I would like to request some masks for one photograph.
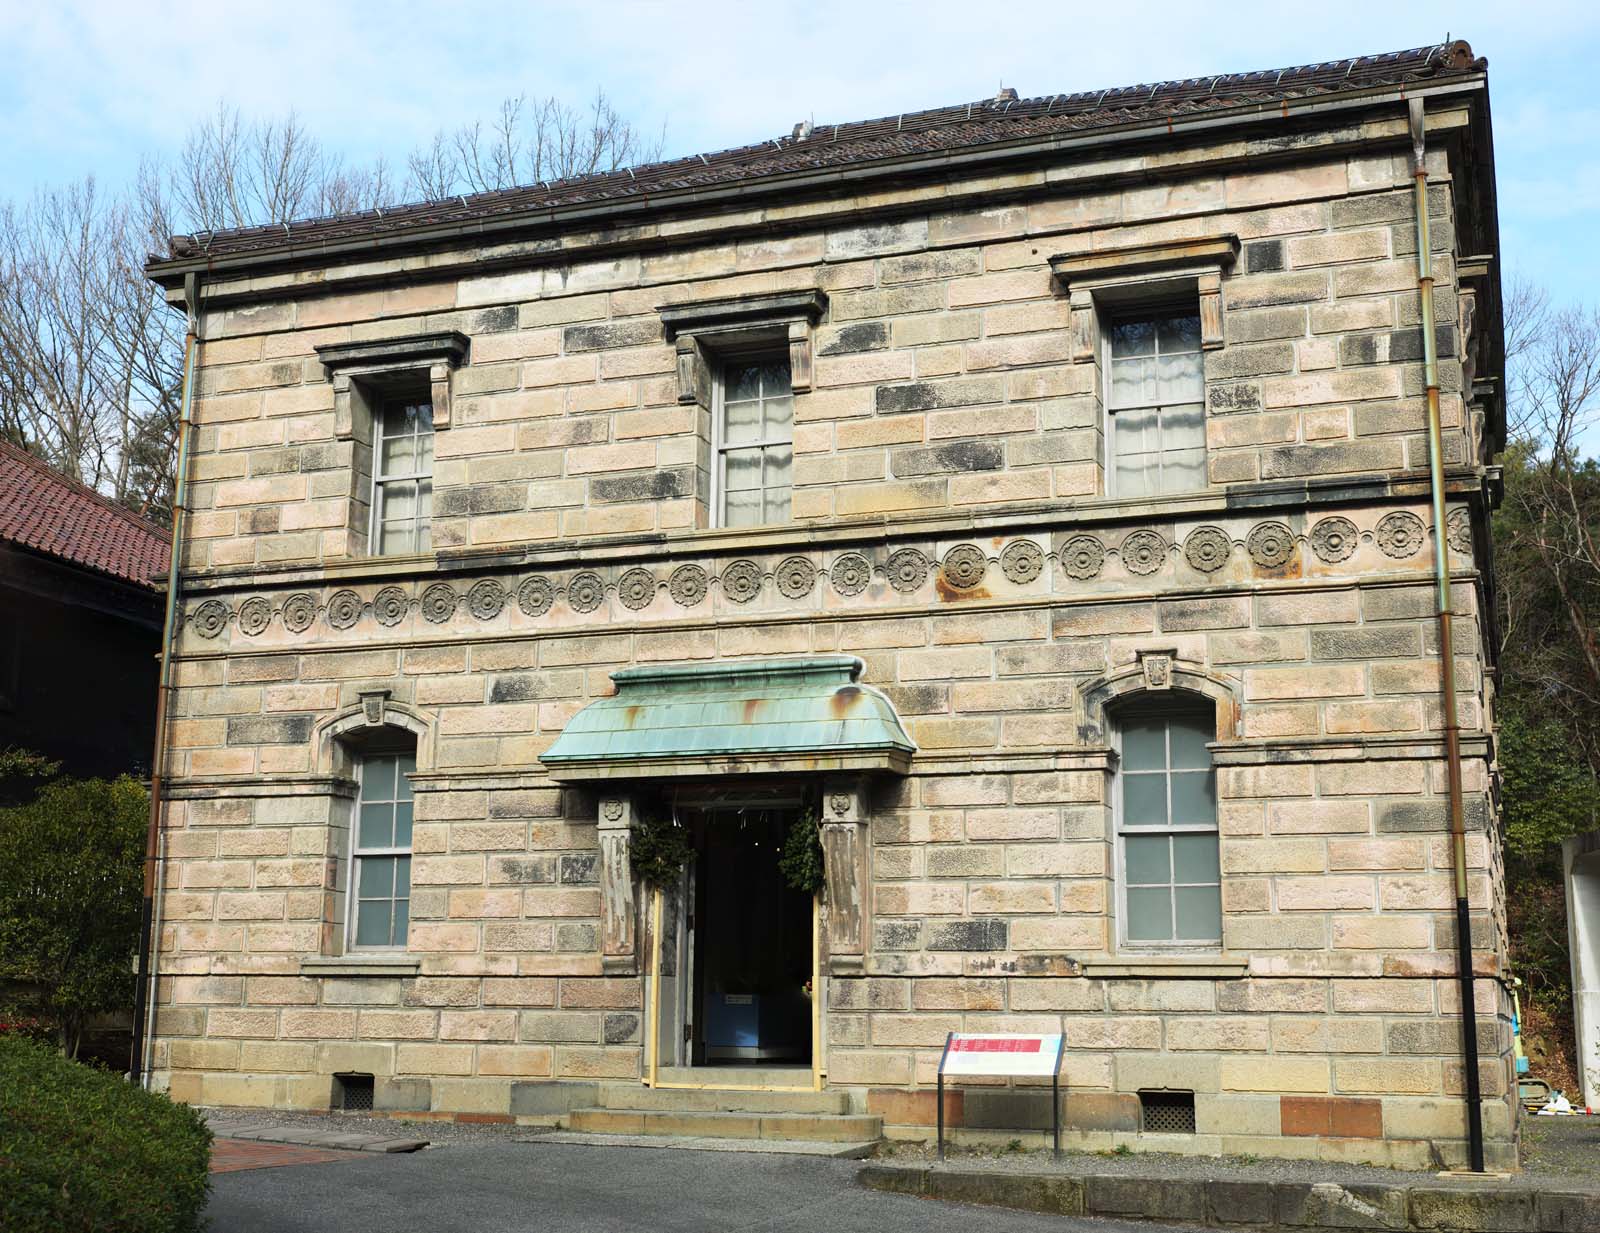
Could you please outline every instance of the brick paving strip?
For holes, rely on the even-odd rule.
[[[1179,1221],[1211,1228],[1293,1229],[1325,1228],[1476,1233],[1576,1233],[1600,1230],[1600,1193],[1592,1189],[1552,1189],[1513,1179],[1420,1179],[1414,1183],[1250,1179],[1247,1170],[1218,1162],[1214,1172],[1234,1178],[1178,1176],[1152,1168],[1147,1174],[1015,1170],[919,1164],[870,1164],[857,1173],[859,1183],[873,1189],[933,1199],[1064,1215]]]
[[[294,1165],[315,1164],[349,1160],[355,1158],[345,1151],[332,1151],[225,1138],[220,1138],[214,1141],[210,1167],[210,1173],[219,1173]]]
[[[304,1147],[380,1153],[400,1153],[417,1151],[427,1146],[430,1140],[378,1134],[357,1130],[315,1128],[264,1121],[239,1122],[232,1119],[208,1116],[207,1120],[220,1142],[228,1140],[294,1145]]]

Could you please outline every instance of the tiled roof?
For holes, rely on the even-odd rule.
[[[491,220],[574,205],[647,198],[653,193],[706,187],[921,154],[948,153],[1022,139],[1183,118],[1235,108],[1470,75],[1487,66],[1460,40],[1428,47],[1289,68],[1229,74],[1021,100],[1001,98],[854,123],[815,126],[806,136],[795,134],[754,145],[618,171],[431,202],[284,224],[172,237],[170,261],[279,250],[288,253],[334,242],[399,234],[410,230]]]
[[[87,487],[61,475],[35,457],[6,442],[0,441],[0,539],[154,589],[168,568],[171,538],[165,530],[118,506]]]

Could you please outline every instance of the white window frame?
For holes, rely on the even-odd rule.
[[[372,438],[372,484],[370,500],[368,541],[371,556],[401,556],[416,555],[432,551],[432,452],[430,448],[430,468],[426,471],[414,471],[404,474],[384,474],[382,470],[383,444],[386,439],[385,430],[391,408],[429,407],[430,427],[426,436],[433,437],[431,400],[425,397],[413,398],[392,396],[382,398],[375,411]],[[429,513],[425,521],[415,514],[412,519],[413,545],[409,552],[385,552],[380,546],[386,485],[409,482],[419,483],[424,480],[429,483],[430,491]],[[425,525],[428,531],[429,548],[418,548],[415,544],[416,535]],[[424,434],[415,431],[411,435],[414,442],[419,441]]]
[[[356,778],[358,786],[349,832],[349,853],[344,926],[345,947],[346,953],[402,953],[408,949],[405,942],[383,945],[365,945],[357,943],[358,906],[360,899],[360,863],[362,859],[372,857],[414,857],[414,844],[403,847],[362,847],[360,843],[361,810],[365,800],[366,771],[369,759],[415,757],[415,752],[401,748],[362,751],[356,758]],[[409,934],[411,890],[410,876],[408,870],[408,917],[407,934]],[[397,767],[396,790],[401,773]],[[413,793],[413,828],[415,822]]]
[[[1134,705],[1109,715],[1117,764],[1112,783],[1113,875],[1116,883],[1117,943],[1119,951],[1126,953],[1221,953],[1225,913],[1219,908],[1219,936],[1215,939],[1130,940],[1128,936],[1127,876],[1124,839],[1130,833],[1125,826],[1123,799],[1123,727],[1129,719],[1158,717],[1165,721],[1184,716],[1192,716],[1203,724],[1212,713],[1202,705],[1161,707]],[[1219,900],[1225,879],[1221,869],[1220,819],[1209,826],[1190,824],[1172,825],[1170,821],[1170,733],[1168,737],[1169,823],[1165,828],[1133,828],[1132,835],[1212,834],[1218,838],[1218,882]],[[1212,758],[1211,770],[1214,800],[1216,792],[1216,763]],[[1173,885],[1211,885],[1207,883],[1177,883],[1174,870]]]
[[[788,445],[791,452],[791,478],[789,486],[792,512],[793,492],[793,419],[791,419],[789,437],[742,442],[735,446],[725,445],[725,401],[728,369],[739,364],[758,363],[781,364],[790,369],[791,383],[791,408],[794,400],[792,363],[788,353],[773,350],[743,352],[733,351],[717,355],[714,373],[711,427],[711,451],[712,457],[710,495],[711,504],[710,523],[713,528],[727,528],[725,465],[726,454],[730,450],[766,449],[773,446]],[[742,529],[780,524],[761,522]],[[763,486],[763,515],[767,489]]]
[[[1125,411],[1153,410],[1158,413],[1168,407],[1198,405],[1201,419],[1201,482],[1193,488],[1158,488],[1154,493],[1136,494],[1140,497],[1152,498],[1199,493],[1210,487],[1208,469],[1209,451],[1205,433],[1206,415],[1204,361],[1205,349],[1204,320],[1199,302],[1196,296],[1191,307],[1188,299],[1165,299],[1122,306],[1107,305],[1102,311],[1102,324],[1098,341],[1105,442],[1105,487],[1108,498],[1122,496],[1117,485],[1118,459],[1116,451],[1115,415]],[[1113,407],[1114,330],[1118,324],[1177,316],[1193,316],[1201,322],[1202,337],[1196,351],[1201,363],[1200,387],[1195,403],[1152,404],[1147,406]]]

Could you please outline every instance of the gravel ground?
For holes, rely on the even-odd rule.
[[[1210,1157],[1151,1152],[1089,1152],[1065,1150],[1059,1162],[1048,1151],[978,1152],[947,1148],[946,1166],[950,1169],[1143,1175],[1157,1168],[1163,1176],[1208,1180],[1228,1176],[1241,1180],[1364,1183],[1407,1185],[1441,1180],[1434,1174],[1332,1162],[1291,1160],[1266,1157]],[[1524,1122],[1524,1171],[1507,1179],[1507,1184],[1539,1188],[1600,1190],[1600,1117],[1528,1118]],[[882,1147],[877,1158],[887,1163],[937,1165],[937,1151],[932,1145],[896,1143]],[[1475,1184],[1470,1177],[1460,1184]]]
[[[328,1131],[349,1130],[397,1138],[428,1139],[430,1148],[459,1145],[486,1145],[502,1143],[537,1133],[538,1127],[528,1125],[463,1123],[444,1120],[418,1119],[357,1113],[315,1113],[229,1108],[211,1108],[204,1111],[217,1137],[227,1137],[228,1125],[277,1125]]]

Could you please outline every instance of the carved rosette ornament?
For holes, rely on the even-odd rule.
[[[980,585],[987,571],[988,560],[984,552],[975,545],[963,544],[951,548],[945,555],[941,563],[941,574],[949,585],[960,590],[968,590]]]
[[[1074,579],[1083,580],[1093,578],[1099,574],[1104,563],[1105,551],[1100,541],[1095,536],[1079,534],[1071,537],[1059,548],[1058,557],[1062,570]]]
[[[871,566],[865,557],[854,553],[847,553],[836,560],[831,568],[830,581],[835,591],[843,596],[852,597],[864,591],[869,584],[871,575]]]
[[[329,625],[334,629],[343,630],[351,628],[359,621],[364,605],[359,595],[352,590],[342,589],[329,598],[326,610],[326,617]]]
[[[1473,538],[1469,515],[1465,509],[1456,509],[1449,513],[1446,520],[1447,534],[1447,543],[1452,550],[1464,554],[1471,554],[1473,546]]]
[[[606,820],[613,822],[619,821],[622,817],[624,810],[623,802],[613,799],[605,801],[602,807],[603,814]]]
[[[553,589],[547,579],[540,577],[532,577],[525,580],[518,589],[517,596],[518,607],[525,616],[538,617],[549,610],[553,601]]]
[[[392,627],[404,619],[409,609],[410,603],[407,593],[401,588],[394,586],[386,586],[378,591],[372,602],[373,615],[379,624]]]
[[[469,612],[478,620],[491,620],[498,616],[505,606],[507,596],[504,588],[497,580],[485,579],[474,583],[467,593],[466,601]]]
[[[775,580],[781,594],[790,599],[799,599],[809,595],[815,585],[817,574],[816,569],[809,560],[798,556],[791,556],[782,561],[775,572]]]
[[[306,593],[295,593],[287,598],[282,605],[281,614],[284,626],[292,633],[303,633],[313,624],[317,613],[317,605],[314,597]]]
[[[439,582],[430,585],[423,591],[420,603],[420,609],[425,619],[432,623],[443,623],[450,620],[454,615],[458,606],[459,598],[455,590],[447,583]]]
[[[1150,530],[1136,530],[1123,539],[1118,549],[1118,554],[1124,567],[1132,574],[1143,576],[1154,573],[1162,567],[1166,557],[1167,544],[1159,534]]]
[[[754,562],[741,559],[733,562],[724,569],[720,577],[720,584],[724,595],[736,603],[748,603],[759,594],[762,584],[762,572]]]
[[[632,568],[623,573],[617,583],[617,594],[623,604],[631,610],[639,610],[648,606],[654,598],[657,590],[655,578],[651,572],[643,568]]]
[[[1319,520],[1312,529],[1310,539],[1313,552],[1322,561],[1330,564],[1344,561],[1354,554],[1359,544],[1359,533],[1355,524],[1348,519],[1336,515]]]
[[[1410,512],[1398,511],[1384,516],[1377,524],[1375,531],[1376,542],[1385,555],[1398,559],[1410,558],[1425,546],[1426,531],[1422,520]]]
[[[1246,546],[1248,554],[1257,565],[1266,568],[1280,568],[1293,558],[1296,547],[1296,538],[1288,526],[1279,522],[1266,522],[1253,528],[1247,540]]]
[[[589,571],[584,571],[573,577],[567,585],[566,594],[568,604],[575,612],[586,613],[596,610],[604,600],[605,588],[603,579],[596,573]]]
[[[836,816],[843,817],[848,814],[852,803],[850,795],[842,792],[835,792],[830,795],[829,802],[830,808]]]
[[[264,632],[270,623],[272,615],[271,605],[264,597],[254,596],[247,599],[241,604],[237,616],[238,628],[247,636],[256,636]]]
[[[885,562],[884,572],[891,586],[902,593],[913,593],[922,586],[928,575],[928,560],[921,552],[914,549],[901,549],[892,553]]]
[[[1020,539],[1007,546],[1001,554],[1001,569],[1004,576],[1014,584],[1026,584],[1038,578],[1044,568],[1044,553],[1035,542]]]
[[[208,599],[200,604],[194,609],[191,619],[195,632],[203,638],[212,639],[220,635],[228,622],[230,611],[226,604],[216,599]]]
[[[1184,542],[1184,556],[1191,567],[1202,573],[1212,573],[1222,568],[1230,557],[1233,545],[1230,537],[1219,528],[1212,526],[1202,526],[1191,532]]]
[[[669,594],[676,603],[684,607],[692,607],[704,600],[708,590],[708,579],[705,570],[698,565],[686,564],[676,568],[669,577],[668,585]]]

